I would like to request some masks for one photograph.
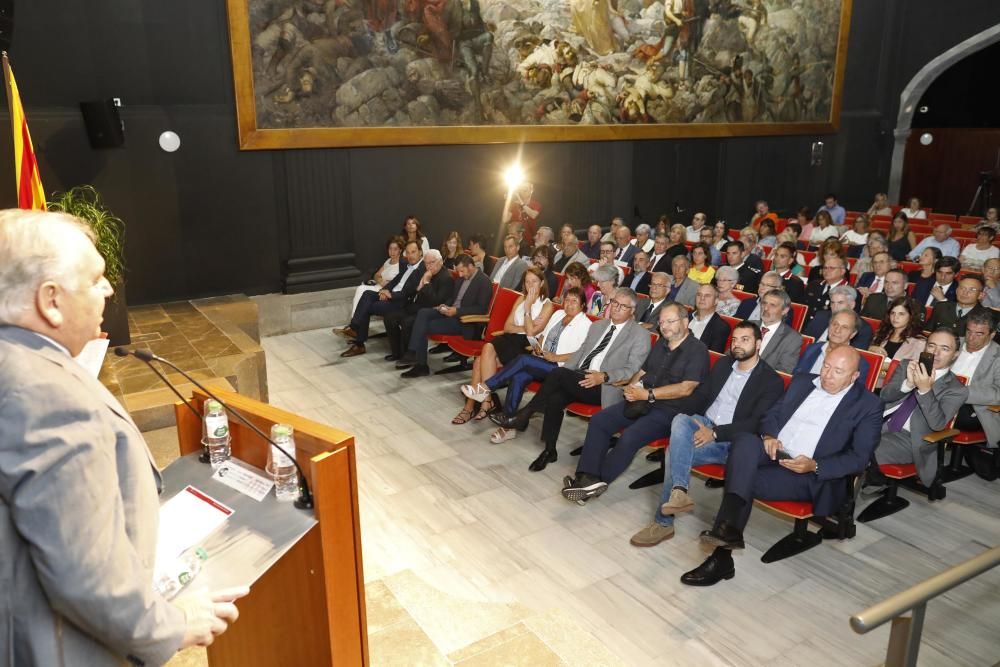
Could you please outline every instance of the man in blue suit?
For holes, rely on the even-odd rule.
[[[857,336],[857,332],[861,327],[871,328],[852,310],[846,309],[835,313],[826,332],[826,340],[812,343],[801,354],[798,363],[793,370],[793,374],[820,373],[826,358],[834,349],[851,346],[851,341]],[[868,364],[862,357],[859,362],[862,383],[868,372]]]
[[[717,548],[700,566],[682,575],[681,583],[694,586],[709,586],[736,575],[731,550],[744,548],[743,533],[755,499],[812,501],[816,516],[832,515],[847,499],[848,492],[845,477],[863,472],[879,440],[883,407],[879,399],[858,384],[860,355],[856,350],[844,345],[828,354],[818,377],[812,374],[795,376],[783,397],[765,414],[760,426],[761,435],[739,434],[734,436],[726,466],[725,493],[712,529],[701,533],[702,542]]]
[[[842,285],[831,289],[830,294],[830,310],[817,311],[804,330],[803,334],[813,337],[817,343],[826,341],[828,330],[832,315],[843,310],[858,311],[858,292],[851,285]],[[851,340],[851,345],[856,348],[866,350],[870,347],[872,339],[874,333],[869,325],[862,320],[861,325],[855,336]]]

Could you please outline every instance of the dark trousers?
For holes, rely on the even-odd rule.
[[[635,455],[642,447],[657,439],[669,436],[672,422],[677,412],[653,406],[649,413],[637,419],[629,419],[624,413],[627,402],[623,401],[604,409],[591,418],[577,469],[577,473],[586,473],[598,477],[606,483],[611,483],[627,469]],[[612,436],[624,429],[615,447],[610,447]]]
[[[821,484],[813,473],[799,474],[780,466],[776,460],[772,461],[765,452],[762,439],[757,435],[743,433],[734,436],[726,464],[725,492],[734,494],[744,501],[739,517],[729,517],[741,531],[748,522],[754,499],[777,500],[812,501]],[[716,526],[722,518],[721,514],[716,516]]]
[[[601,386],[585,388],[578,385],[585,375],[579,371],[563,368],[555,368],[546,378],[540,390],[532,399],[526,407],[534,412],[543,412],[542,438],[546,449],[555,450],[566,406],[573,402],[583,402],[593,404],[601,404]]]
[[[389,341],[390,347],[392,354],[398,357],[408,348],[413,326],[417,313],[404,310],[398,310],[383,315],[383,321]]]
[[[462,325],[458,317],[450,317],[443,315],[434,308],[425,308],[418,311],[413,327],[408,348],[415,354],[417,363],[426,365],[428,352],[427,337],[434,334],[457,335],[462,334]]]
[[[559,368],[556,364],[531,354],[521,354],[484,382],[492,391],[507,385],[508,389],[505,398],[504,411],[507,415],[511,415],[515,413],[519,405],[526,387],[533,380],[544,380],[552,370]]]
[[[362,294],[349,325],[358,334],[354,342],[360,345],[368,339],[370,319],[374,315],[383,316],[391,312],[399,311],[404,307],[402,303],[389,300],[381,301],[376,291],[367,291]]]

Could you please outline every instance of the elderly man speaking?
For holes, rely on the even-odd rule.
[[[113,293],[89,228],[66,214],[9,210],[0,212],[0,583],[0,653],[4,664],[25,665],[161,665],[182,647],[210,644],[238,616],[233,601],[245,594],[247,589],[187,595],[171,603],[154,592],[152,583],[158,526],[160,475],[138,430],[118,401],[73,359],[99,333],[105,301]]]

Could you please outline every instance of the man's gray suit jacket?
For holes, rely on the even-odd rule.
[[[600,370],[608,373],[610,382],[601,386],[602,407],[607,407],[624,400],[623,389],[612,384],[628,380],[640,370],[651,348],[651,337],[649,332],[630,318],[622,326],[624,327],[614,340],[602,361]],[[610,319],[602,319],[592,324],[582,345],[565,364],[566,368],[579,370],[582,362],[604,337],[612,323]]]
[[[760,357],[774,369],[781,372],[792,373],[799,360],[802,344],[802,335],[783,322],[769,341]]]
[[[528,263],[522,257],[517,257],[505,272],[499,283],[499,288],[505,288],[521,292],[523,275],[528,267]],[[497,260],[496,264],[490,276],[491,281],[496,282],[495,277],[499,271],[503,261],[503,258]]]
[[[991,341],[987,347],[968,385],[969,395],[967,402],[972,405],[986,435],[988,447],[996,447],[1000,437],[1000,414],[989,410],[990,406],[1000,404],[1000,345]]]
[[[184,612],[153,592],[152,583],[158,530],[160,478],[143,439],[128,413],[102,385],[57,346],[25,329],[0,325],[0,615],[0,665],[35,665],[100,666],[121,665],[128,658],[133,664],[162,665],[180,648],[185,630]]]

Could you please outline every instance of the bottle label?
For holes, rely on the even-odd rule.
[[[226,438],[229,434],[228,416],[222,415],[217,416],[205,416],[206,433],[206,437],[211,438]]]
[[[284,454],[276,447],[272,445],[271,448],[271,454],[274,467],[283,467],[294,466],[294,462]],[[278,443],[287,451],[294,456],[295,454],[294,444],[287,441]]]

